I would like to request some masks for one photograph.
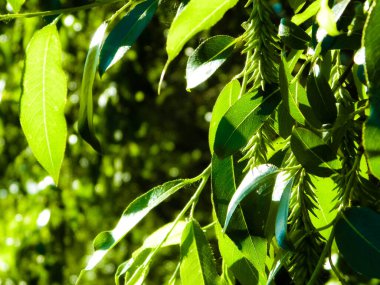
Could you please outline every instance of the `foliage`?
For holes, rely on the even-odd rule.
[[[109,258],[122,264],[114,271],[116,284],[158,284],[150,275],[158,267],[159,253],[169,252],[173,266],[160,283],[173,284],[321,284],[338,281],[342,283],[379,283],[380,197],[380,146],[379,41],[380,5],[378,0],[356,1],[339,0],[329,1],[286,0],[282,1],[248,0],[245,4],[235,0],[214,1],[194,0],[176,2],[156,0],[100,1],[75,3],[53,2],[39,12],[17,13],[20,8],[30,12],[31,5],[22,1],[8,1],[9,14],[0,15],[0,21],[16,20],[10,27],[24,26],[18,36],[23,39],[26,52],[21,88],[20,121],[30,149],[23,146],[1,152],[14,169],[2,173],[8,180],[19,176],[20,182],[9,183],[9,191],[3,190],[4,207],[10,207],[20,187],[26,192],[24,203],[43,197],[47,205],[30,211],[41,231],[51,220],[50,247],[55,248],[54,234],[62,235],[67,229],[86,242],[95,231],[102,231],[94,239],[92,252],[82,271],[76,259],[70,273],[77,270],[71,283],[93,282],[96,270],[124,241],[132,236],[141,243],[130,256],[122,250]],[[204,168],[198,176],[189,171],[193,178],[170,180],[152,179],[154,172],[166,167],[160,160],[164,149],[170,157],[174,149],[173,142],[185,138],[190,148],[196,148],[199,139],[196,120],[189,116],[189,125],[195,127],[192,134],[174,117],[159,114],[158,106],[170,105],[169,94],[185,90],[181,75],[168,72],[170,65],[186,65],[180,52],[199,33],[206,38],[195,50],[187,48],[186,89],[194,88],[190,101],[220,90],[213,107],[202,101],[197,110],[212,110],[208,133],[208,150],[192,152],[194,159],[186,159],[168,171],[176,178],[180,169],[192,168],[192,160],[200,162]],[[125,166],[127,159],[136,174],[153,182],[134,200],[118,191],[129,178]],[[54,280],[54,267],[37,270],[38,266],[60,266],[59,262],[42,260],[28,271],[27,282],[66,283],[66,274]],[[82,41],[71,43],[69,23],[74,12],[96,32]],[[155,42],[164,31],[156,29],[150,36],[143,35],[157,18],[169,24],[165,51]],[[157,132],[162,148],[149,146],[154,130],[149,125],[175,126],[171,140]],[[154,214],[168,198],[186,204],[180,209],[166,209],[164,218],[143,219],[149,214]],[[7,122],[5,112],[0,126],[8,145],[20,137],[16,127]],[[120,211],[126,200],[130,201],[117,223],[113,215],[91,213],[90,205],[106,204],[109,211]],[[17,81],[6,77],[8,104],[18,106]],[[21,66],[12,57],[15,50],[4,47],[2,66],[19,71]],[[192,110],[181,98],[171,106],[180,114]],[[80,229],[90,214],[96,214],[89,234]],[[134,104],[129,108],[124,89],[137,90]],[[67,91],[74,91],[81,76],[80,94],[70,94],[65,114],[63,108]],[[44,257],[46,243],[29,242],[36,247],[35,254]],[[135,76],[125,77],[122,67],[124,61],[137,72]],[[63,252],[74,250],[64,238],[58,248]],[[74,47],[81,51],[82,57],[75,58],[69,50]],[[153,90],[156,86],[160,96],[144,100]],[[30,150],[49,176],[33,163]],[[77,133],[89,144],[77,147]],[[84,67],[75,69],[71,66],[79,58]],[[44,186],[30,184],[44,176]],[[70,145],[63,158],[67,132]],[[228,13],[236,13],[241,16],[229,21]],[[157,65],[157,59],[162,62],[150,71],[145,71],[148,65]],[[83,13],[92,7],[103,13]],[[93,95],[102,92],[97,107]],[[165,13],[167,6],[178,7],[176,11]],[[40,190],[50,184],[51,195]],[[46,16],[44,28],[36,19]],[[137,54],[140,40],[147,45]],[[140,239],[150,231],[154,232],[144,242]],[[123,131],[131,126],[133,131],[125,137]],[[153,221],[140,229],[137,223]],[[73,100],[79,101],[79,113],[74,107]],[[164,226],[156,231],[155,219]],[[85,210],[79,205],[82,200],[87,204]],[[48,272],[46,277],[38,276],[38,272]],[[192,197],[186,192],[195,189]],[[19,173],[26,167],[28,174]],[[135,186],[144,184],[136,179]],[[155,48],[156,55],[148,57]],[[9,222],[5,230],[13,228]],[[80,257],[86,253],[81,247]],[[167,63],[162,67],[166,53]]]

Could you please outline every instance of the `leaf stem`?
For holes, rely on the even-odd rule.
[[[331,249],[332,244],[334,239],[334,227],[331,232],[328,240],[325,245],[318,262],[314,271],[310,279],[307,284],[308,285],[313,285],[317,280],[318,276],[325,261],[326,256],[327,256]]]
[[[0,15],[0,21],[7,21],[20,18],[21,18],[44,17],[53,15],[70,13],[78,11],[90,9],[101,6],[112,4],[117,2],[121,2],[123,0],[109,0],[111,1],[103,2],[96,2],[88,4],[75,7],[66,8],[54,10],[45,11],[41,11],[25,13],[8,14]]]

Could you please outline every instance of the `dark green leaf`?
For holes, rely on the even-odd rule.
[[[330,123],[331,124],[335,122],[337,115],[336,99],[328,82],[324,76],[320,72],[317,76],[314,72],[308,76],[307,81],[307,97],[313,111],[318,120],[325,124]]]
[[[67,80],[61,64],[62,52],[58,31],[55,25],[48,25],[35,33],[29,43],[26,52],[25,68],[23,79],[23,90],[20,105],[20,122],[24,133],[30,147],[34,155],[38,161],[43,167],[53,178],[56,184],[58,184],[59,175],[65,152],[67,132],[66,122],[64,114],[67,92]]]
[[[263,164],[256,167],[248,172],[232,197],[229,203],[228,207],[224,226],[223,230],[226,230],[233,214],[240,203],[247,195],[254,191],[259,191],[257,192],[262,193],[266,190],[273,187],[276,176],[278,172],[278,168],[272,165],[267,164]]]
[[[222,160],[214,155],[212,161],[212,200],[217,222],[216,228],[218,240],[218,244],[223,258],[237,279],[243,284],[255,284],[259,280],[261,284],[265,284],[266,279],[265,268],[266,246],[266,240],[262,238],[252,236],[253,232],[247,222],[247,217],[250,222],[260,218],[256,215],[254,219],[245,215],[240,205],[236,209],[234,214],[231,219],[230,224],[226,232],[229,236],[222,234],[220,223],[224,223],[227,211],[228,204],[234,193],[236,188],[235,183],[235,170],[233,161],[231,156]],[[265,223],[265,221],[259,221],[257,222]]]
[[[360,48],[361,46],[361,34],[357,33],[356,33],[349,36],[345,34],[340,35],[333,37],[328,35],[323,39],[322,44],[322,49],[321,53],[324,54],[326,51],[331,50],[341,49],[350,50],[356,50]]]
[[[341,217],[335,227],[335,240],[339,250],[348,264],[356,271],[370,278],[380,278],[380,215],[369,208],[351,208],[344,211]]]
[[[306,2],[306,0],[290,0],[288,1],[290,6],[293,10],[297,11],[303,7],[303,6]]]
[[[186,72],[187,90],[195,87],[207,80],[226,60],[232,53],[234,48],[235,43],[235,39],[232,37],[224,35],[218,35],[208,39],[199,45],[189,58],[187,63]]]
[[[380,6],[378,1],[373,1],[365,27],[364,34],[365,60],[366,73],[368,77],[369,87],[378,89],[380,86],[380,48],[379,50],[380,42]]]
[[[273,112],[281,101],[281,97],[279,88],[277,88],[273,91],[269,92],[259,91],[259,93],[248,93],[242,96],[227,112],[223,117],[220,122],[217,129],[214,146],[214,150],[217,155],[221,157],[225,157],[234,153],[246,145],[252,136],[264,123]]]
[[[241,88],[239,81],[235,79],[228,83],[223,89],[217,99],[213,108],[211,122],[210,120],[209,135],[209,142],[210,152],[213,153],[214,151],[213,149],[217,128],[222,118],[227,111],[237,100],[239,96]]]
[[[302,50],[307,48],[311,38],[303,29],[299,27],[288,19],[282,17],[279,28],[278,35],[281,39],[288,47],[299,50]]]
[[[299,163],[309,172],[318,176],[324,177],[329,176],[334,173],[336,173],[336,170],[341,168],[341,164],[336,155],[327,144],[325,144],[323,140],[315,134],[309,130],[304,128],[294,128],[291,139],[291,148]]]
[[[99,67],[99,71],[100,75],[107,71],[110,67],[120,60],[136,41],[151,20],[157,9],[158,5],[158,0],[146,0],[138,5],[124,17],[120,20],[107,37],[101,49]]]
[[[275,234],[277,242],[282,249],[290,249],[290,247],[287,238],[287,225],[288,221],[289,203],[291,194],[291,190],[293,185],[293,178],[289,179],[284,179],[283,185],[284,184],[279,206],[276,217],[275,226]],[[280,177],[280,174],[277,176]]]
[[[87,54],[83,75],[82,80],[81,90],[80,97],[80,105],[78,125],[78,129],[79,133],[83,139],[91,145],[96,151],[101,152],[101,146],[95,134],[93,123],[93,98],[92,90],[97,68],[99,61],[100,47],[102,43],[105,32],[107,27],[107,23],[102,23],[99,27],[95,33],[90,44],[89,50]]]
[[[379,179],[380,179],[380,117],[380,89],[370,89],[370,115],[365,125],[363,133],[363,141],[365,152],[367,156],[369,166],[371,173]]]
[[[221,279],[217,272],[212,251],[204,233],[198,223],[192,219],[187,224],[183,232],[181,242],[181,262],[180,269],[181,283],[185,285],[195,285],[193,284],[212,285],[221,284]]]
[[[186,184],[186,180],[179,179],[165,183],[152,189],[136,199],[132,202],[130,204],[123,213],[117,224],[113,230],[107,233],[107,238],[104,239],[105,235],[104,232],[95,238],[95,243],[98,247],[92,255],[85,269],[86,270],[90,270],[96,266],[111,249],[153,209],[181,188]],[[111,237],[108,236],[111,235],[114,242],[110,244]],[[101,241],[107,241],[105,242],[99,242]]]

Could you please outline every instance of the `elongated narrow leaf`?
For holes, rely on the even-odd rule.
[[[139,280],[144,281],[149,271],[149,265],[151,264],[153,255],[151,253],[159,247],[165,247],[175,245],[180,245],[182,233],[186,225],[187,222],[181,221],[176,224],[172,223],[167,224],[157,230],[144,240],[144,244],[132,254],[132,258],[125,262],[119,266],[115,275],[115,280],[116,284],[119,284],[119,280],[121,276],[125,275],[125,283],[129,282],[132,284],[136,284],[131,282],[135,280]]]
[[[230,269],[241,284],[266,284],[265,262],[266,254],[266,239],[258,237],[253,237],[246,219],[252,220],[251,216],[246,217],[239,205],[231,219],[230,225],[226,231],[227,234],[223,234],[220,223],[224,223],[227,211],[229,201],[232,197],[236,189],[235,182],[235,172],[232,157],[229,157],[222,160],[214,155],[212,161],[212,172],[211,176],[212,182],[212,198],[214,210],[214,218],[217,223],[216,229],[219,249],[224,260]]]
[[[235,79],[228,83],[223,89],[217,99],[213,108],[211,120],[209,130],[209,145],[211,153],[215,152],[213,149],[217,128],[222,118],[227,111],[237,100],[239,96],[241,88],[239,81]]]
[[[67,130],[64,114],[67,92],[67,80],[61,65],[61,47],[57,30],[55,25],[48,25],[35,33],[30,42],[26,51],[26,55],[25,68],[23,80],[23,91],[20,104],[20,120],[22,128],[31,149],[36,158],[39,162],[53,178],[56,184],[58,183],[59,174],[63,159],[66,144]]]
[[[380,42],[380,36],[379,32],[380,28],[380,5],[378,1],[373,1],[365,27],[364,36],[365,58],[365,64],[366,74],[368,77],[369,87],[377,89],[380,87],[380,48],[379,50]]]
[[[134,200],[126,209],[119,220],[115,228],[111,231],[102,232],[95,238],[94,243],[95,251],[91,257],[85,269],[86,270],[90,270],[96,266],[111,249],[153,209],[181,188],[186,184],[186,180],[179,179],[165,183],[152,189],[146,193]]]
[[[341,164],[336,155],[327,144],[325,144],[323,140],[315,134],[309,130],[304,128],[294,128],[291,139],[291,148],[299,163],[309,172],[318,176],[325,177],[329,176],[334,173],[341,168]]]
[[[186,72],[187,89],[193,88],[206,81],[226,60],[232,53],[234,48],[235,43],[235,39],[232,37],[224,35],[218,35],[208,39],[199,45],[197,48],[189,58],[187,63]]]
[[[294,179],[287,177],[282,173],[277,176],[276,183],[277,186],[277,181],[282,181],[278,184],[282,184],[278,187],[282,190],[280,201],[279,199],[279,205],[276,217],[275,226],[275,234],[277,242],[281,248],[289,250],[290,246],[288,242],[287,235],[288,211],[289,213],[289,203]],[[274,196],[272,200],[276,201],[278,197]],[[277,192],[275,187],[274,193]]]
[[[278,173],[278,168],[273,165],[267,164],[262,165],[258,166],[248,172],[232,197],[231,201],[229,203],[228,207],[224,226],[223,230],[226,231],[227,228],[232,216],[240,202],[249,194],[254,191],[262,192],[273,186],[275,181],[275,177]]]
[[[320,4],[321,0],[317,0],[312,3],[301,13],[297,14],[292,17],[292,22],[296,24],[296,25],[300,25],[301,24],[312,17],[317,14],[320,8]]]
[[[99,67],[99,71],[100,75],[107,71],[110,67],[120,60],[135,42],[152,19],[158,7],[158,0],[147,0],[138,5],[118,22],[107,37],[101,49]]]
[[[211,249],[206,237],[199,224],[194,220],[190,220],[183,231],[181,242],[181,262],[180,269],[181,283],[184,285],[192,285],[196,284],[205,285],[212,285],[221,284],[221,279],[217,272],[216,267]]]
[[[339,250],[348,264],[356,271],[370,278],[380,278],[380,214],[379,214],[368,208],[350,208],[342,213],[342,217],[335,226],[335,240]]]
[[[95,33],[91,41],[88,53],[86,58],[82,81],[80,97],[80,107],[78,125],[78,129],[79,133],[83,139],[91,145],[96,151],[101,152],[101,146],[95,134],[93,123],[93,97],[92,90],[97,68],[99,61],[100,47],[103,41],[103,40],[107,26],[107,23],[102,23],[99,27]]]
[[[317,19],[319,26],[325,30],[330,36],[334,36],[339,35],[339,31],[337,30],[336,21],[337,23],[337,18],[334,13],[330,8],[328,4],[328,0],[321,0],[321,3],[320,8],[317,15]]]
[[[313,210],[314,215],[310,213],[310,217],[313,224],[315,228],[321,228],[326,226],[332,222],[335,218],[338,212],[338,210],[335,206],[334,200],[336,196],[336,183],[330,178],[320,178],[313,176],[311,181],[315,187],[316,204],[317,208]],[[331,233],[332,227],[331,227],[319,232],[327,240]]]
[[[285,18],[282,18],[281,21],[279,28],[278,34],[281,39],[285,44],[291,48],[296,49],[302,50],[307,48],[311,38],[304,30],[289,20]]]
[[[196,33],[209,28],[218,22],[228,10],[234,6],[239,0],[211,0],[207,1],[201,0],[191,0],[184,8],[180,14],[177,15],[173,21],[168,34],[166,49],[168,54],[169,59],[167,60],[172,61],[177,56],[189,39],[193,37]]]
[[[273,92],[259,90],[259,93],[248,93],[242,96],[227,112],[223,117],[220,122],[217,129],[214,145],[214,150],[216,154],[222,158],[235,153],[245,146],[254,133],[260,128],[277,107],[281,100],[280,90],[277,87]]]
[[[311,106],[312,110],[319,121],[323,123],[334,123],[337,117],[337,113],[336,100],[333,93],[331,88],[326,78],[320,73],[317,75],[313,73],[308,76],[307,81],[307,96]]]
[[[25,1],[26,0],[7,0],[8,4],[12,7],[12,10],[16,13],[18,13]]]

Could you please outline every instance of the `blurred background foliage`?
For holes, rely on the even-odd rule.
[[[100,232],[112,228],[127,205],[135,198],[154,186],[175,178],[196,176],[210,161],[207,138],[208,126],[213,104],[222,87],[242,68],[243,58],[238,53],[207,82],[190,93],[186,92],[184,76],[187,57],[198,44],[210,35],[223,34],[238,36],[243,32],[241,25],[248,17],[248,12],[244,8],[244,1],[227,13],[224,19],[209,31],[200,34],[189,43],[179,58],[169,67],[161,96],[156,92],[160,74],[166,60],[165,45],[165,35],[175,14],[180,1],[164,0],[151,23],[125,58],[101,78],[97,77],[94,88],[94,123],[105,152],[99,156],[78,136],[76,123],[79,109],[79,92],[84,63],[90,40],[96,28],[118,8],[119,4],[105,5],[94,9],[62,15],[58,25],[63,51],[63,63],[68,79],[68,94],[66,112],[69,134],[59,186],[54,186],[52,180],[36,161],[27,145],[19,124],[19,99],[25,49],[34,32],[51,21],[53,17],[20,19],[0,24],[0,267],[0,284],[74,284],[79,272],[92,252],[92,240]],[[142,242],[146,236],[160,226],[170,221],[190,197],[191,193],[182,192],[154,211],[115,248],[98,269],[87,274],[84,284],[113,284],[115,270]],[[166,262],[156,261],[147,284],[162,284],[167,281],[177,264],[178,259],[175,250],[164,250],[160,257]],[[57,0],[26,0],[21,12],[39,11],[78,6],[90,3],[84,0],[61,1]],[[211,218],[209,214],[210,204],[209,192],[204,193],[198,211],[198,220],[208,223]],[[0,14],[11,12],[5,0],[0,0]],[[273,1],[279,13],[284,13],[287,7]]]

